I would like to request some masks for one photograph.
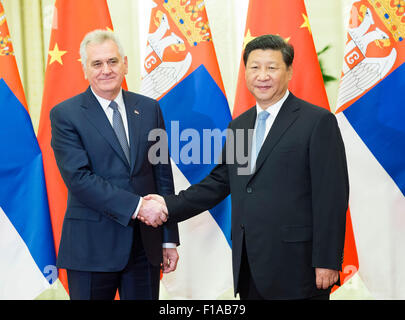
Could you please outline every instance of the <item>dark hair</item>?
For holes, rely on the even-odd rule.
[[[284,61],[287,66],[288,67],[292,65],[294,57],[294,49],[292,45],[288,43],[281,37],[277,35],[273,35],[264,35],[257,37],[249,42],[246,46],[244,52],[243,57],[244,65],[246,66],[249,54],[253,51],[258,49],[265,50],[269,49],[274,50],[281,51]]]

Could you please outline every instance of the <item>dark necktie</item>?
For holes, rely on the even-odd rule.
[[[111,102],[109,106],[113,111],[113,128],[121,146],[128,161],[130,164],[129,148],[124,127],[122,118],[120,113],[118,109],[118,105],[115,101],[111,101]]]

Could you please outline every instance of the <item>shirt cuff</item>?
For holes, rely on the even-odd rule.
[[[142,202],[143,198],[141,197],[140,197],[137,207],[133,215],[132,214],[132,219],[136,220],[134,219],[136,219],[140,209]]]
[[[137,215],[138,215],[143,198],[141,196],[140,199],[136,209],[132,217],[132,219],[136,219]],[[177,248],[177,244],[175,243],[163,243],[162,246],[164,248]]]
[[[177,247],[176,243],[163,243],[162,246],[164,248],[175,248]]]

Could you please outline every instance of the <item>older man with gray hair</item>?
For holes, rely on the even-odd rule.
[[[179,242],[177,224],[162,226],[167,218],[163,209],[160,216],[150,217],[151,209],[163,208],[157,201],[143,199],[142,196],[151,193],[165,195],[174,194],[171,164],[151,164],[147,157],[151,144],[146,140],[151,129],[165,129],[161,111],[157,101],[122,89],[124,78],[128,71],[128,62],[118,38],[111,31],[95,30],[85,36],[79,49],[85,76],[90,85],[86,91],[63,102],[53,108],[51,114],[52,139],[51,143],[59,170],[68,189],[68,199],[57,263],[57,267],[67,269],[70,299],[98,300],[113,300],[118,288],[121,299],[158,299],[160,271],[169,272],[175,270],[178,258],[176,246]],[[151,226],[144,225],[138,221],[142,216],[149,219]]]

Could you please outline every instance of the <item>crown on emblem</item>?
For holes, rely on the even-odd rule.
[[[10,37],[8,36],[4,37],[0,36],[0,56],[14,55],[11,47]]]
[[[12,46],[11,48],[10,35],[2,36],[2,30],[0,29],[0,56],[1,56],[13,55]],[[5,15],[3,10],[1,13],[0,11],[0,27],[5,23]]]
[[[394,37],[395,41],[399,42],[404,40],[405,32],[405,0],[368,0],[373,6],[379,16],[381,20]]]
[[[204,11],[205,7],[203,0],[164,0],[163,5],[174,22],[186,38],[188,42],[191,46],[196,46],[203,41],[211,41],[211,34],[208,22]]]

